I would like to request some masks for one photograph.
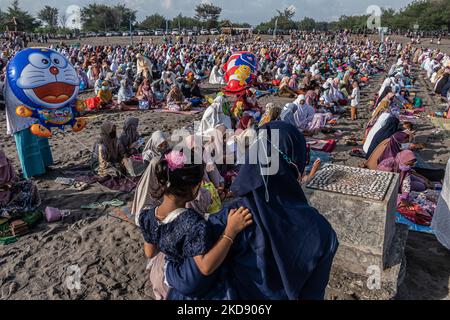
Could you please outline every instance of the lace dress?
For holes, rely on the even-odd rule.
[[[140,224],[145,241],[155,246],[166,255],[166,259],[180,263],[186,258],[202,255],[209,251],[213,244],[213,238],[212,233],[205,219],[198,213],[190,209],[178,209],[170,213],[163,222],[156,219],[155,212],[155,208],[150,209],[145,209],[140,216]]]

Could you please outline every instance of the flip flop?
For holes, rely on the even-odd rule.
[[[363,151],[356,148],[354,149],[350,152],[350,156],[356,157],[363,158],[365,159],[365,155],[366,156],[364,152]]]
[[[76,182],[73,186],[76,190],[81,191],[82,191],[86,190],[89,186],[90,185],[84,182]]]

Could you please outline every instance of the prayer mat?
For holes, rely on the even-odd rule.
[[[408,219],[404,217],[398,212],[395,215],[395,222],[399,224],[403,224],[408,226],[409,228],[409,230],[419,232],[431,234],[434,234],[433,229],[432,230],[431,226],[424,226],[416,224]]]
[[[333,152],[336,146],[336,141],[332,139],[330,140],[315,140],[307,141],[307,143],[310,147],[313,150],[331,153],[332,152]]]

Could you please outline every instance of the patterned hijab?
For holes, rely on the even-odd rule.
[[[15,177],[15,173],[10,161],[6,156],[3,150],[1,148],[0,151],[0,204],[5,205],[7,204],[10,198],[10,191],[6,189],[5,191],[2,191],[2,186],[11,183]]]
[[[139,123],[139,119],[137,118],[131,117],[125,120],[123,127],[123,132],[120,137],[120,143],[126,148],[127,148],[132,144],[138,140],[140,136],[137,130]]]

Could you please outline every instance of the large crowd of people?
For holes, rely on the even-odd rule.
[[[313,177],[322,163],[315,160],[314,153],[330,154],[336,145],[336,140],[317,138],[324,134],[340,136],[334,125],[341,116],[355,122],[363,111],[372,113],[361,138],[363,146],[352,151],[352,155],[365,158],[362,165],[369,169],[399,173],[398,210],[415,224],[430,225],[436,208],[441,214],[440,221],[449,221],[448,190],[442,192],[439,203],[439,181],[425,172],[416,153],[421,147],[415,140],[415,128],[410,116],[423,111],[423,101],[414,92],[417,76],[412,69],[420,65],[435,85],[435,92],[449,103],[441,112],[441,117],[449,117],[450,96],[450,57],[444,53],[386,39],[382,44],[372,38],[341,33],[304,33],[285,41],[274,39],[262,41],[259,37],[237,41],[222,37],[202,43],[141,43],[134,46],[76,46],[56,45],[52,47],[68,58],[77,70],[81,91],[93,91],[88,111],[100,112],[104,109],[131,110],[165,109],[178,113],[205,106],[201,121],[186,133],[182,142],[177,144],[164,132],[156,130],[148,141],[143,141],[139,132],[139,118],[131,117],[126,120],[119,136],[115,123],[104,121],[92,152],[92,174],[100,181],[114,180],[113,188],[134,180],[135,195],[131,210],[142,231],[144,252],[149,259],[150,280],[156,297],[160,299],[323,299],[338,242],[336,233],[323,216],[308,204],[302,185]],[[253,83],[235,97],[218,92],[216,96],[206,97],[201,91],[204,84],[221,85],[225,84],[223,66],[235,51],[249,51],[256,55],[259,67]],[[277,146],[275,154],[279,168],[275,174],[264,174],[260,158],[255,164],[248,163],[248,155],[260,143],[263,130],[279,130],[279,140],[268,136],[262,143],[265,149]],[[0,152],[1,201],[7,203],[11,192],[28,193],[31,198],[24,206],[32,206],[37,202],[33,185],[18,188],[7,158]],[[371,105],[361,105],[361,93],[370,80],[388,74]],[[19,47],[4,42],[0,56],[0,79],[4,79],[5,66]],[[259,105],[258,98],[263,95],[272,95],[292,99],[291,103]],[[26,155],[19,155],[23,171],[41,173],[51,162],[42,164],[42,170],[27,169],[30,164]],[[447,224],[447,231],[441,231],[439,240],[448,246],[450,234]],[[199,154],[202,161],[195,163],[188,161]],[[47,143],[39,152],[49,152]]]

